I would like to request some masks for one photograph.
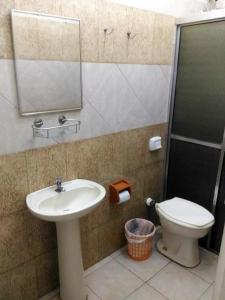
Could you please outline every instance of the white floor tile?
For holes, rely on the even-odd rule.
[[[100,300],[100,298],[99,298],[88,288],[87,287],[88,296],[88,300]]]
[[[87,292],[88,296],[88,300],[101,300],[96,296],[98,295],[96,295],[87,287],[85,287],[85,295]],[[56,296],[52,298],[50,299],[52,300],[60,300],[60,296],[58,295]]]
[[[143,284],[143,282],[139,279],[132,273],[127,270],[114,260],[113,260],[105,265],[89,275],[85,278],[85,282],[88,287],[100,298],[106,300],[122,300]]]
[[[124,249],[119,256],[116,257],[116,260],[120,263],[126,268],[137,275],[140,278],[144,281],[148,280],[152,277],[170,262],[170,260],[160,254],[156,251],[153,251],[152,256],[148,259],[144,261],[136,261],[131,259],[128,255],[126,249]]]
[[[124,252],[122,251],[127,251],[127,246],[125,246],[121,248],[116,251],[110,255],[112,258],[116,258],[117,257],[121,254]]]
[[[187,270],[181,267],[174,263],[171,263],[163,269],[154,277],[147,283],[169,299],[174,300],[197,300],[205,291],[209,286],[209,284],[203,280]]]
[[[204,249],[201,249],[201,261],[200,265],[195,268],[191,269],[189,269],[191,272],[199,276],[205,280],[210,283],[212,283],[215,281],[217,265],[218,260],[218,256]]]
[[[198,300],[213,300],[212,296],[213,298],[213,290],[214,286],[212,284],[206,291]]]
[[[144,284],[144,285],[136,290],[136,291],[126,298],[126,300],[161,300],[166,300],[166,298],[152,288],[146,284]]]
[[[102,267],[104,265],[112,260],[112,257],[109,256],[105,258],[89,268],[84,271],[84,277],[88,276],[91,273]]]

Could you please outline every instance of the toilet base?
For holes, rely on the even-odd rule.
[[[172,233],[168,232],[163,229],[163,237],[158,240],[157,245],[157,250],[162,254],[177,263],[183,266],[191,268],[195,267],[200,264],[199,249],[198,240],[196,239],[189,238],[176,235]]]

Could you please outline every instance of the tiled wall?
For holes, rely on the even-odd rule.
[[[103,0],[87,0],[83,1],[75,0],[50,0],[46,1],[14,0],[4,0],[1,6],[1,21],[0,34],[1,38],[0,49],[0,58],[12,58],[12,50],[10,29],[9,22],[9,14],[10,8],[67,16],[81,19],[82,60],[86,62],[100,62],[158,64],[171,64],[173,47],[172,42],[174,38],[175,18],[171,16],[159,14],[122,5]],[[105,36],[104,31],[105,28],[113,29],[113,34]],[[128,41],[127,36],[127,32],[131,32],[137,36]]]
[[[25,198],[28,193],[53,184],[56,176],[61,176],[66,180],[77,178],[87,178],[102,183],[107,188],[109,183],[113,180],[125,177],[133,183],[132,200],[120,206],[110,205],[107,197],[96,211],[81,219],[81,229],[84,264],[86,268],[118,248],[124,243],[123,227],[126,220],[136,216],[145,216],[144,197],[149,196],[158,198],[161,191],[163,152],[149,153],[147,146],[148,139],[156,134],[165,137],[168,107],[173,40],[174,18],[123,6],[100,0],[85,1],[71,0],[34,1],[22,0],[0,0],[0,117],[1,121],[0,138],[0,300],[34,300],[58,286],[56,240],[55,225],[41,221],[31,216],[25,205]],[[9,8],[14,8],[81,18],[82,33],[83,79],[83,109],[79,112],[69,113],[65,116],[78,118],[82,121],[80,133],[76,135],[66,132],[49,139],[33,138],[31,127],[34,117],[20,117],[18,113],[12,55],[11,38],[9,22]],[[46,126],[56,124],[58,115],[42,116]],[[104,37],[104,28],[114,28],[113,32],[110,36]],[[137,35],[128,42],[126,35],[128,30]]]
[[[174,30],[174,18],[164,15],[125,6],[101,0],[89,0],[85,1],[71,0],[30,1],[24,0],[2,0],[0,14],[0,116],[2,123],[0,130],[0,154],[11,153],[23,150],[59,143],[93,137],[129,129],[167,122],[168,105]],[[35,117],[19,117],[12,54],[10,19],[10,12],[11,8],[75,17],[79,17],[81,21],[82,55],[83,62],[83,109],[79,112],[64,114],[68,117],[76,118],[82,121],[81,129],[78,135],[64,132],[49,139],[33,138],[31,126]],[[53,126],[57,124],[57,114],[41,116],[45,125]],[[104,36],[104,28],[113,28],[113,34]],[[136,34],[135,38],[128,41],[127,36],[127,31]]]
[[[76,118],[82,121],[80,133],[76,135],[70,132],[65,132],[50,139],[38,138],[33,138],[31,126],[35,117],[19,117],[18,112],[12,61],[8,60],[0,60],[0,117],[1,121],[0,134],[0,154],[10,153],[14,153],[22,150],[46,146],[53,144],[94,137],[130,129],[167,122],[171,67],[166,65],[151,65],[84,63],[83,66],[83,109],[79,112],[67,113],[66,116]],[[56,125],[58,115],[52,115],[42,116],[45,125]]]
[[[84,178],[94,180],[104,185],[108,192],[108,183],[121,178],[126,178],[132,183],[132,196],[130,201],[119,206],[109,203],[108,195],[99,207],[89,214],[81,219],[81,232],[84,266],[86,268],[108,255],[123,245],[125,241],[123,231],[125,221],[134,217],[142,217],[146,215],[144,199],[148,196],[158,199],[161,191],[162,177],[162,168],[164,151],[148,152],[148,140],[151,136],[162,135],[165,142],[166,123],[122,132],[86,140],[21,152],[17,154],[0,156],[0,259],[0,300],[35,300],[58,286],[56,239],[55,225],[35,218],[26,210],[25,198],[28,193],[53,184],[56,176],[62,175],[65,180],[77,178]]]

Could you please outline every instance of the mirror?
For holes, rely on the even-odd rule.
[[[30,12],[25,12],[12,9],[11,14],[15,66],[19,111],[22,116],[31,115],[36,115],[41,113],[45,113],[77,110],[82,108],[82,90],[81,67],[80,25],[80,21],[76,19]]]

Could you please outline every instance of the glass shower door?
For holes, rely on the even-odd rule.
[[[212,249],[218,251],[221,241],[221,235],[225,218],[225,210],[224,206],[225,192],[225,164],[222,166],[224,152],[223,147],[223,136],[225,124],[225,21],[214,22],[180,26],[180,39],[177,69],[176,87],[174,93],[174,100],[173,115],[171,121],[170,146],[168,159],[166,199],[176,196],[184,198],[199,204],[215,214],[216,222],[208,241],[204,240],[203,243]]]

